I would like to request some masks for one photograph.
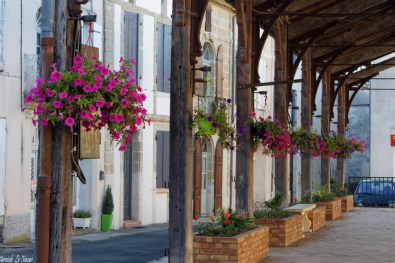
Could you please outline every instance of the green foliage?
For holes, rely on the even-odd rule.
[[[335,196],[342,197],[346,196],[350,194],[349,188],[348,187],[345,183],[343,187],[340,183],[336,183],[336,182],[331,180],[331,192],[334,193]]]
[[[226,209],[219,208],[217,216],[211,218],[211,222],[200,222],[195,228],[195,235],[202,236],[215,236],[228,237],[237,235],[248,231],[256,227],[252,218],[247,215],[241,216],[234,212],[230,209],[224,210]]]
[[[257,219],[272,219],[272,220],[285,218],[290,216],[291,215],[288,211],[278,210],[273,210],[265,209],[263,210],[258,210],[254,211],[254,217]]]
[[[212,135],[217,134],[219,143],[226,149],[234,150],[236,143],[236,137],[237,137],[235,125],[230,119],[229,116],[231,104],[232,100],[228,99],[209,97],[199,97],[198,106],[194,108],[194,111],[192,124],[192,128],[195,138],[201,139],[204,143],[210,140]]]
[[[112,192],[110,187],[108,185],[106,191],[104,198],[102,209],[102,214],[106,214],[111,215],[114,209],[114,206]]]
[[[79,210],[81,209],[77,210],[73,213],[73,218],[91,218],[92,216],[90,212],[91,211],[85,210]]]
[[[272,199],[263,202],[263,206],[254,211],[254,217],[257,219],[279,219],[283,218],[288,217],[291,215],[289,212],[281,210],[281,206],[283,201],[283,195],[279,193],[276,193],[274,197]]]
[[[276,193],[274,197],[271,199],[267,201],[264,201],[265,207],[271,210],[280,210],[281,204],[282,206],[283,199],[283,195],[279,193]]]
[[[313,202],[326,202],[333,201],[335,198],[335,194],[334,194],[323,188],[318,188],[318,189],[314,191],[312,198]]]

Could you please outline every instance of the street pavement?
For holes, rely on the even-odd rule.
[[[73,237],[73,262],[78,263],[104,262],[113,263],[119,262],[144,263],[162,258],[165,254],[165,249],[168,248],[168,224],[161,224],[159,225],[152,225],[141,228],[116,231],[112,231],[107,233],[97,232]],[[34,253],[32,244],[27,244],[18,246],[0,246],[0,262],[34,262]]]
[[[306,234],[304,239],[289,247],[269,249],[269,257],[265,259],[263,263],[294,263],[298,262],[309,263],[395,263],[395,208],[355,208],[352,212],[342,214],[341,218],[335,221],[327,221],[325,227],[316,232]],[[89,262],[156,263],[163,263],[168,261],[165,255],[165,250],[168,246],[168,224],[150,225],[140,229],[133,229],[114,231],[107,233],[97,232],[73,237],[73,262],[82,263]],[[33,262],[33,250],[32,245],[16,246],[0,246],[0,262]],[[8,257],[14,261],[6,261]]]

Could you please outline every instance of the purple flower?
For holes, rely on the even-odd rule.
[[[212,117],[213,116],[209,116],[205,119],[207,119],[207,121],[211,122],[213,120]]]
[[[75,79],[73,82],[73,87],[77,87],[82,85],[83,83],[81,79]]]
[[[49,97],[53,97],[55,95],[54,91],[50,90],[52,89],[47,88],[46,91],[46,95]]]
[[[74,65],[81,65],[82,61],[82,57],[79,55],[75,56],[73,59]]]
[[[67,92],[60,92],[59,95],[60,98],[63,99],[67,98],[68,95]]]
[[[90,93],[92,89],[91,88],[89,85],[85,85],[83,89],[85,93]]]
[[[96,107],[92,104],[90,105],[89,106],[91,112],[96,112],[97,108],[96,110]]]
[[[95,81],[102,81],[102,79],[100,75],[96,74],[95,74],[94,78],[95,76]]]
[[[104,100],[102,99],[98,100],[96,102],[96,107],[98,108],[102,108],[104,105]]]
[[[81,115],[81,119],[87,119],[89,116],[88,112],[86,110],[82,110],[80,114]]]
[[[52,105],[53,105],[54,108],[59,109],[63,108],[63,103],[59,101],[54,101]]]
[[[71,117],[67,117],[65,121],[65,124],[70,127],[72,127],[74,124],[74,119]]]
[[[212,122],[212,126],[215,128],[219,127],[218,126],[218,123],[214,122],[213,124]]]
[[[239,126],[238,129],[238,135],[241,136],[244,132],[244,126]]]
[[[226,101],[227,103],[231,103],[232,101],[232,100],[228,98]]]
[[[33,101],[33,97],[31,93],[30,93],[26,96],[25,101],[27,103],[32,103]]]
[[[62,76],[60,72],[56,71],[55,71],[51,73],[50,80],[49,82],[51,83],[55,83],[59,81],[60,80]]]
[[[105,67],[102,67],[100,70],[100,74],[103,76],[105,76],[109,75],[109,69]]]

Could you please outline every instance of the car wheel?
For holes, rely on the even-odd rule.
[[[360,202],[361,203],[357,203],[357,207],[364,207],[364,204]]]

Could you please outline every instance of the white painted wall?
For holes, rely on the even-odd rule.
[[[6,146],[6,121],[4,118],[0,118],[0,216],[3,216],[5,211],[4,207],[5,199],[5,175],[6,171],[5,162],[6,158],[5,157],[6,149],[5,144]]]
[[[370,175],[376,177],[390,177],[394,175],[393,164],[394,161],[393,156],[394,147],[390,147],[390,140],[391,130],[395,128],[395,108],[391,106],[393,103],[394,91],[388,90],[379,90],[375,91],[371,91],[371,136],[371,141],[370,145],[371,149],[371,166]],[[372,79],[370,89],[390,89],[394,87],[395,82],[394,80]],[[394,74],[394,69],[390,69],[380,73],[379,78],[392,78]]]
[[[148,0],[150,1],[144,0],[136,0],[135,2],[137,6],[138,6],[156,13],[161,14],[162,7],[161,6],[161,0]]]

